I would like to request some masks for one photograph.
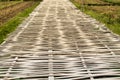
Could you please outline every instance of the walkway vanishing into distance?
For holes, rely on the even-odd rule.
[[[120,80],[120,38],[116,35],[112,33],[96,20],[81,12],[68,0],[44,0],[30,15],[30,17],[28,18],[20,25],[16,31],[14,31],[0,47],[0,80]]]

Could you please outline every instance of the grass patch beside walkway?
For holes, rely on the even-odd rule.
[[[30,7],[19,13],[14,17],[12,18],[7,22],[1,26],[0,27],[0,43],[2,43],[9,33],[13,32],[17,27],[25,18],[29,16],[29,14],[35,9],[33,8],[37,8],[35,7],[41,2],[37,1],[36,1],[33,6]]]
[[[94,5],[89,5],[85,4],[85,0],[84,3],[84,5],[80,4],[82,3],[78,1],[80,0],[70,0],[74,5],[85,13],[96,19],[102,23],[103,23],[113,32],[120,35],[120,6],[116,5],[109,5],[111,6],[107,5],[98,5],[100,6]],[[97,2],[98,1],[100,0],[93,0]],[[91,4],[90,1],[89,4]],[[101,2],[100,4],[102,4]]]

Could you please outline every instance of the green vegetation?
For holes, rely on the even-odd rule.
[[[100,4],[105,4],[103,5],[87,5],[89,4],[93,4],[93,2],[90,1],[92,0],[90,0],[86,2],[85,1],[87,0],[84,0],[84,4],[81,3],[80,0],[71,0],[71,2],[72,2],[80,9],[84,12],[89,15],[91,15],[91,17],[95,18],[106,25],[109,29],[115,33],[119,34],[120,36],[120,6],[118,5],[111,5],[110,3],[106,2],[105,2],[102,0],[94,0],[94,3]],[[110,1],[114,1],[116,0],[112,0]],[[111,0],[107,0],[109,1]]]
[[[18,25],[27,17],[28,17],[29,13],[31,13],[35,7],[39,4],[39,1],[36,1],[35,3],[34,1],[34,5],[17,14],[16,16],[10,19],[10,20],[0,27],[0,43],[2,43],[9,33],[10,33],[15,30]]]

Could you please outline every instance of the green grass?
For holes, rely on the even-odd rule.
[[[102,23],[103,23],[113,32],[120,35],[120,26],[119,22],[115,21],[117,22],[113,21],[113,19],[111,19],[107,16],[103,15],[105,14],[100,14],[91,10],[86,10],[85,13],[89,15],[92,15],[90,16],[98,20]]]
[[[96,11],[89,8],[89,6],[85,6],[83,12],[98,20],[102,23],[103,23],[113,32],[120,35],[120,22],[119,24],[120,19],[116,20],[118,19],[110,18],[110,15],[109,14],[107,15],[104,14]],[[70,1],[77,7],[77,8],[82,9],[80,4],[79,4],[73,0]]]
[[[30,14],[39,3],[39,1],[36,1],[38,2],[34,2],[36,3],[32,6],[19,13],[14,17],[7,22],[1,26],[0,27],[0,43],[2,43],[9,33],[13,32],[17,27],[25,18],[29,16],[29,12]]]

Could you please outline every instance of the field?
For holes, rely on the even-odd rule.
[[[6,8],[13,5],[23,2],[21,1],[1,1],[0,4],[0,9]]]
[[[120,0],[102,0],[104,1],[112,3],[118,3],[116,4],[120,3]]]
[[[71,0],[77,7],[87,14],[88,14],[95,18],[101,22],[105,24],[106,24],[106,25],[109,29],[115,33],[119,34],[120,36],[120,3],[119,5],[120,1],[120,0],[82,0],[84,1],[80,0]]]
[[[99,0],[73,0],[81,4],[83,3],[84,4],[105,4],[106,2]]]
[[[1,25],[6,22],[13,17],[18,13],[29,7],[35,3],[31,1],[23,2],[17,1],[19,2],[15,1],[11,1],[13,2],[7,3],[5,4],[9,6],[5,6],[4,4],[3,9],[1,6],[0,13],[0,25]],[[1,2],[3,6],[3,3],[5,3],[5,2]]]
[[[28,17],[31,12],[34,10],[34,9],[38,4],[40,4],[40,2],[41,0],[40,1],[22,1],[21,3],[19,0],[18,2],[16,1],[14,2],[13,0],[12,2],[8,3],[6,2],[6,5],[8,4],[9,6],[5,6],[5,5],[3,5],[4,4],[4,2],[0,2],[0,6],[3,5],[3,7],[1,7],[1,9],[0,9],[0,43],[2,43],[7,36],[8,34],[15,30],[18,25],[27,17]]]

